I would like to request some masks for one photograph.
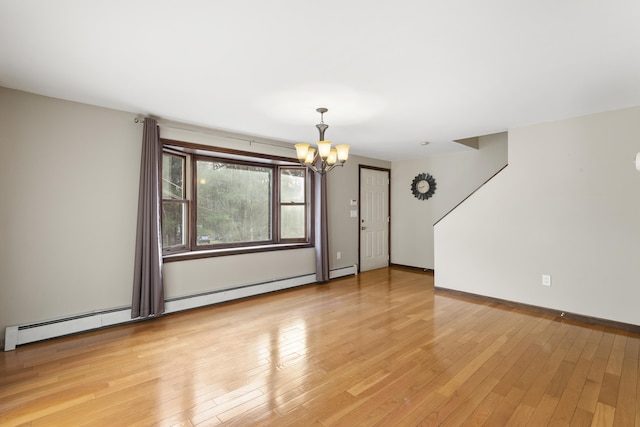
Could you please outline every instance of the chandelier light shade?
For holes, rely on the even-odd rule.
[[[324,133],[329,126],[324,123],[323,118],[323,114],[327,112],[328,108],[320,107],[315,110],[321,114],[321,122],[315,126],[319,131],[319,141],[316,148],[310,146],[310,144],[304,143],[295,144],[298,159],[300,163],[313,171],[322,175],[328,172],[338,165],[342,166],[347,161],[349,153],[350,145],[338,145],[332,148],[332,142],[324,139]]]

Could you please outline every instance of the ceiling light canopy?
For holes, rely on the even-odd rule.
[[[328,108],[320,107],[315,110],[321,114],[321,122],[315,126],[319,131],[319,140],[317,144],[317,148],[310,147],[310,144],[304,143],[295,144],[298,159],[300,163],[313,171],[322,175],[328,172],[338,165],[342,166],[347,161],[350,145],[337,145],[333,148],[331,141],[325,140],[324,133],[329,126],[324,123],[323,118],[323,114],[327,112]]]

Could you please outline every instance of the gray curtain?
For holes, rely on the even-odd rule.
[[[326,174],[316,174],[314,182],[315,182],[315,234],[316,270],[316,278],[317,282],[325,282],[329,280],[329,262],[328,239],[327,208],[327,178]]]
[[[144,123],[138,206],[137,229],[131,318],[156,316],[164,312],[164,295],[162,277],[161,197],[161,188],[162,146],[156,120],[145,118]]]

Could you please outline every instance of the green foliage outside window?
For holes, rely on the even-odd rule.
[[[271,206],[272,168],[229,163],[223,163],[199,159],[196,163],[196,181],[197,217],[196,224],[198,236],[208,236],[209,243],[198,238],[198,244],[214,244],[265,241],[272,239],[271,220]]]
[[[280,189],[281,238],[285,239],[300,239],[306,237],[305,208],[306,170],[299,169],[285,169],[281,170]]]
[[[185,175],[185,159],[183,156],[165,153],[163,156],[162,173],[162,226],[163,248],[183,247],[186,243],[186,193],[184,185]]]

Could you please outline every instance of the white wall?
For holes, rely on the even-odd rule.
[[[30,94],[0,87],[0,199],[0,235],[4,239],[0,249],[0,341],[6,326],[43,321],[100,310],[129,306],[131,297],[142,126],[133,122],[134,113],[112,110]],[[314,273],[315,267],[313,248],[166,263],[164,272],[167,298]],[[357,198],[357,162],[389,165],[389,163],[354,156],[343,170],[338,169],[330,174],[328,194],[330,207],[329,219],[332,230],[329,240],[343,251],[342,264],[330,263],[332,269],[357,263],[357,228],[352,231],[352,221],[344,221],[339,206],[345,198]],[[294,147],[277,147],[231,140],[200,133],[160,128],[162,137],[295,157]],[[332,190],[339,195],[334,203]]]
[[[640,107],[514,129],[509,132],[509,166],[501,173],[435,227],[435,258],[436,286],[504,299],[604,319],[639,325],[640,317],[640,173],[634,169],[633,160],[640,147]],[[541,286],[541,274],[552,275],[552,287]]]
[[[501,133],[479,137],[479,148],[425,158],[396,162],[392,164],[391,205],[391,263],[429,269],[434,269],[433,232],[433,224],[507,164],[507,133]],[[436,193],[430,198],[422,201],[415,198],[411,191],[411,183],[419,173],[429,173],[436,179]]]

